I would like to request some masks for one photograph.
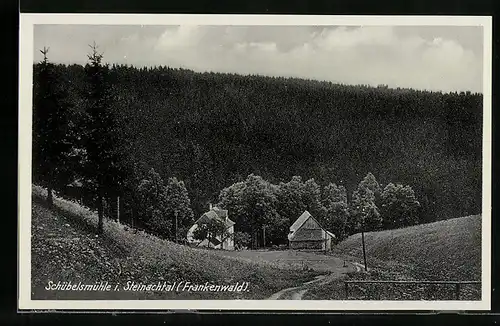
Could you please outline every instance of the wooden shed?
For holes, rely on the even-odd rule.
[[[305,212],[291,225],[288,237],[290,249],[302,249],[317,250],[330,251],[332,246],[332,241],[335,237],[335,235],[323,228],[319,222],[307,211],[303,211]]]

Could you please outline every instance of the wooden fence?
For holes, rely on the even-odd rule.
[[[348,300],[349,298],[349,285],[352,284],[420,284],[424,285],[437,284],[447,284],[455,286],[455,299],[460,300],[460,285],[477,284],[481,284],[481,281],[398,281],[378,280],[380,281],[372,280],[359,280],[357,281],[351,280],[349,281],[344,281],[345,291],[345,299]]]

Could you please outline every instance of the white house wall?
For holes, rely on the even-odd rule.
[[[194,239],[194,231],[198,228],[198,224],[194,224],[188,231],[187,233],[187,237],[188,243],[195,244],[200,247],[208,247],[216,249],[221,249],[221,245],[214,245],[210,243],[209,243],[208,239],[204,239],[204,240],[200,242],[199,240]],[[234,241],[232,237],[232,236],[227,237],[222,244],[222,249],[230,250],[234,250]],[[234,226],[233,226],[228,229],[228,233],[231,235],[235,234],[234,233]],[[221,236],[216,236],[216,240],[220,241],[222,240]]]

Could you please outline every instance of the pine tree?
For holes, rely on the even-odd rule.
[[[70,182],[72,175],[69,165],[72,147],[69,121],[69,117],[71,105],[67,99],[67,93],[61,86],[57,80],[61,77],[57,74],[55,65],[51,63],[47,59],[48,48],[44,48],[41,52],[44,57],[35,76],[34,108],[33,130],[34,128],[33,147],[34,177],[36,182],[39,182],[47,187],[47,202],[49,206],[53,206],[53,189],[62,187]]]
[[[113,101],[108,80],[109,69],[107,65],[102,64],[102,54],[97,53],[97,48],[94,42],[92,53],[88,55],[89,62],[85,67],[85,72],[88,88],[86,94],[86,108],[87,112],[84,144],[86,152],[86,166],[84,171],[86,178],[86,184],[95,194],[97,199],[98,221],[98,233],[103,233],[103,198],[117,193],[124,178],[124,173],[122,162],[124,153],[120,148],[120,140],[117,122],[117,118],[111,107]]]

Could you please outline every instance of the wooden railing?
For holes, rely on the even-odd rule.
[[[460,299],[460,285],[477,284],[481,284],[481,281],[399,281],[377,280],[379,281],[373,280],[357,280],[359,281],[351,280],[348,281],[344,281],[345,291],[345,297],[347,301],[349,298],[349,284],[420,284],[424,285],[439,284],[446,284],[455,285],[455,299],[458,300]]]

